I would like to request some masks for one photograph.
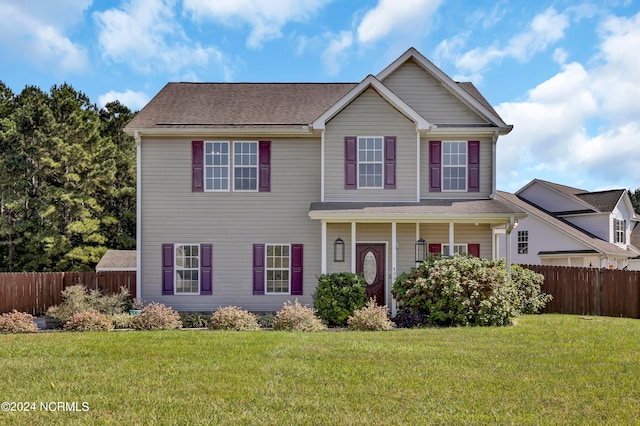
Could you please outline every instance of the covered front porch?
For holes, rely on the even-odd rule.
[[[508,244],[511,238],[507,238],[517,221],[526,215],[496,200],[441,200],[417,203],[312,203],[309,217],[320,221],[321,243],[321,273],[349,272],[364,274],[368,293],[376,297],[379,303],[387,304],[395,317],[397,306],[391,295],[391,287],[399,274],[410,269],[426,258],[428,252],[450,255],[467,253],[484,258],[495,259],[498,255],[498,244]]]

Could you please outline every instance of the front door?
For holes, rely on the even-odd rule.
[[[385,244],[362,244],[356,244],[356,273],[363,275],[366,283],[366,288],[367,298],[374,298],[378,305],[385,305]]]

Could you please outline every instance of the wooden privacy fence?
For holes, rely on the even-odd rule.
[[[126,287],[134,298],[136,293],[136,271],[104,271],[102,272],[58,272],[36,273],[0,273],[0,313],[10,312],[14,309],[34,315],[43,315],[50,306],[59,305],[62,301],[62,292],[66,287],[78,284],[84,285],[89,289],[97,289],[107,294],[119,292],[121,286]]]
[[[631,271],[607,269],[537,265],[520,265],[526,268],[544,275],[543,290],[553,296],[553,300],[546,306],[543,312],[552,313],[592,315],[635,318],[640,318],[640,271]]]

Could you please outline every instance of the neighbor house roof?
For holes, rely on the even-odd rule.
[[[622,248],[612,243],[605,241],[567,221],[557,217],[552,214],[516,195],[507,192],[497,191],[497,197],[523,209],[530,215],[535,217],[571,237],[601,253],[605,254],[623,256],[634,256],[634,252]]]
[[[137,268],[136,250],[107,250],[95,268],[97,272],[104,271],[135,271]]]

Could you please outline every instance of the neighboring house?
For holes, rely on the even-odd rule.
[[[109,271],[137,271],[137,256],[135,250],[107,250],[98,263],[95,268],[96,272]]]
[[[512,131],[471,83],[456,83],[414,49],[410,49],[376,76],[370,75],[359,83],[169,83],[140,111],[124,130],[137,140],[137,196],[138,298],[161,302],[183,311],[210,311],[220,306],[236,305],[252,311],[276,311],[288,300],[311,304],[319,274],[344,271],[364,274],[369,295],[394,308],[390,289],[396,276],[416,265],[416,252],[465,252],[487,258],[497,257],[496,241],[517,219],[525,217],[522,210],[495,198],[496,144],[499,136]]]
[[[527,212],[527,217],[519,222],[518,226],[511,234],[511,257],[514,263],[607,268],[621,269],[625,268],[636,269],[634,258],[640,254],[638,247],[633,240],[640,231],[637,225],[640,219],[634,212],[627,190],[622,189],[594,192],[590,192],[542,180],[535,179],[514,194],[499,191],[497,198],[509,202]],[[505,255],[505,247],[501,247],[499,251],[500,255]]]

